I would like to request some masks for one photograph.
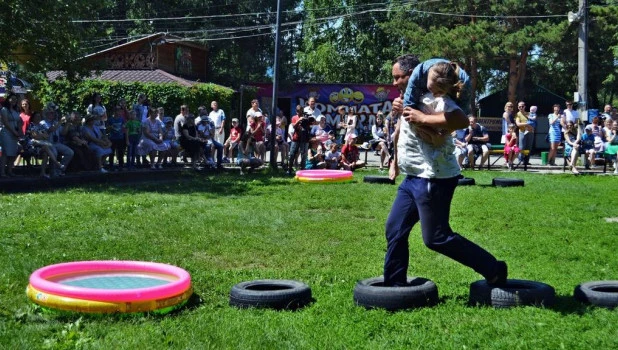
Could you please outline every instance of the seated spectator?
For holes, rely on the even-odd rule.
[[[40,176],[44,178],[50,178],[50,176],[46,174],[46,168],[48,161],[62,171],[64,171],[64,165],[59,162],[56,157],[56,151],[53,145],[49,140],[49,136],[45,128],[40,124],[41,118],[40,113],[36,112],[30,118],[31,123],[28,124],[25,136],[25,147],[24,151],[31,155],[40,156],[42,160],[40,170]]]
[[[328,134],[331,129],[329,125],[326,124],[326,118],[322,115],[320,114],[316,119],[317,124],[312,126],[311,131],[311,136],[314,137],[323,143],[326,142],[329,138]]]
[[[326,167],[326,163],[324,159],[324,151],[321,142],[315,138],[311,138],[309,144],[306,164],[304,169],[323,169]]]
[[[342,158],[341,153],[339,150],[339,145],[334,141],[330,143],[329,148],[325,155],[326,169],[332,169],[336,170],[342,168],[342,162],[341,164]]]
[[[385,159],[387,162],[390,158],[390,154],[388,150],[387,141],[387,127],[384,121],[384,117],[381,111],[377,113],[375,124],[372,125],[372,135],[373,139],[370,141],[372,149],[379,153],[380,161],[379,170],[383,171],[383,166],[388,166],[388,161],[385,165]]]
[[[163,117],[163,142],[168,146],[168,150],[164,155],[163,165],[166,166],[168,163],[168,158],[170,158],[170,165],[175,166],[177,162],[177,157],[180,150],[180,145],[178,141],[175,136],[175,131],[173,126],[174,120],[170,117]]]
[[[56,118],[57,117],[56,110],[57,107],[53,104],[48,104],[53,107],[46,108],[43,113],[44,119],[39,123],[46,131],[49,136],[49,140],[52,144],[56,153],[56,157],[60,160],[63,165],[62,169],[66,169],[70,163],[74,155],[74,151],[62,142],[61,130],[66,124],[66,118],[62,118],[59,122]],[[52,163],[51,171],[52,175],[63,175],[65,172]]]
[[[247,168],[254,169],[258,167],[263,165],[263,161],[253,155],[255,154],[254,146],[248,146],[248,147],[244,145],[244,141],[241,141],[239,145],[236,163],[240,166],[240,175],[244,175]]]
[[[206,140],[200,137],[196,128],[194,115],[190,114],[185,116],[184,122],[181,127],[180,144],[184,150],[185,155],[191,158],[191,165],[194,170],[203,170],[199,167],[198,162],[204,151],[204,145],[206,144]]]
[[[163,168],[161,164],[163,158],[162,155],[169,149],[168,145],[163,142],[163,135],[161,123],[156,118],[156,111],[153,107],[148,110],[148,117],[145,122],[142,123],[142,136],[138,148],[138,155],[142,156],[149,155],[150,161],[151,169]],[[155,163],[155,157],[157,157],[156,164]]]
[[[89,113],[85,118],[85,123],[82,128],[82,135],[88,142],[88,148],[96,154],[97,167],[101,173],[107,173],[103,166],[103,158],[111,154],[111,142],[105,138],[100,128],[95,125],[98,116]]]
[[[585,127],[585,133],[581,137],[582,154],[586,154],[586,160],[585,169],[595,168],[595,157],[596,153],[595,146],[595,137],[592,132],[593,126],[589,125]]]
[[[208,116],[203,115],[200,119],[197,125],[197,130],[200,137],[206,140],[205,149],[205,154],[207,161],[208,167],[215,168],[215,167],[220,168],[223,166],[221,165],[223,158],[223,145],[216,141],[214,137],[216,130],[213,123],[209,120]],[[212,157],[213,147],[217,152],[217,160],[216,165]]]
[[[451,134],[455,148],[453,152],[457,159],[460,170],[463,170],[464,166],[464,160],[467,160],[466,156],[468,155],[467,144],[465,141],[465,133],[466,129],[460,129],[452,132]]]
[[[240,141],[241,133],[242,135],[242,130],[239,126],[239,120],[236,118],[232,118],[232,126],[230,129],[230,134],[224,145],[224,152],[225,156],[222,161],[224,163],[229,163],[231,158],[233,158],[233,150],[237,148]]]
[[[72,149],[74,153],[74,156],[67,170],[70,171],[88,171],[97,170],[97,164],[96,155],[88,146],[88,142],[82,135],[82,130],[81,117],[78,112],[73,111],[68,117],[66,126],[62,129],[65,131],[65,139],[66,145]]]
[[[474,116],[469,116],[469,127],[466,129],[465,140],[467,144],[468,154],[468,160],[470,168],[474,170],[475,160],[475,156],[481,156],[481,162],[478,169],[483,169],[484,165],[488,158],[490,146],[489,141],[489,136],[486,128],[477,123],[477,118]]]
[[[581,140],[578,132],[573,121],[567,121],[565,127],[566,129],[564,134],[565,146],[564,154],[567,159],[567,164],[571,167],[571,171],[575,174],[579,174],[579,172],[576,168],[577,159],[579,155],[580,151],[580,146]]]
[[[508,131],[505,137],[504,155],[507,166],[510,171],[514,168],[513,163],[519,152],[518,139],[518,134],[516,131],[516,124],[508,124]]]
[[[346,142],[342,149],[342,166],[345,170],[349,170],[353,171],[357,169],[365,166],[365,162],[361,161],[359,158],[359,150],[356,145],[357,135],[355,134],[348,134]]]

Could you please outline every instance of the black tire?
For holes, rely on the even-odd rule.
[[[503,178],[495,178],[491,181],[493,186],[502,187],[507,187],[524,186],[524,181],[523,179]]]
[[[525,280],[508,279],[506,283],[500,286],[494,286],[490,285],[484,280],[476,281],[470,285],[469,301],[471,305],[489,305],[498,308],[505,308],[530,305],[541,306],[547,307],[553,305],[555,298],[555,291],[553,287],[544,283]]]
[[[475,185],[475,179],[471,178],[460,178],[458,181],[458,186],[468,186]]]
[[[418,277],[408,277],[408,286],[400,287],[384,287],[384,277],[375,277],[364,280],[358,282],[354,289],[354,300],[357,305],[370,309],[378,308],[393,311],[436,305],[439,299],[437,286],[430,280]]]
[[[365,176],[363,180],[364,182],[368,183],[387,184],[395,184],[395,181],[390,179],[388,176]]]
[[[592,281],[583,283],[575,287],[574,294],[575,299],[581,302],[607,308],[615,308],[618,304],[618,281]]]
[[[279,310],[286,309],[292,310],[303,307],[311,302],[312,295],[310,287],[302,282],[291,280],[271,280],[267,279],[242,282],[233,286],[230,292],[230,305],[241,308],[257,307],[258,308],[270,308]]]

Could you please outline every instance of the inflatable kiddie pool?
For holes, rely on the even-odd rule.
[[[353,181],[353,175],[352,171],[342,170],[314,169],[316,170],[300,170],[296,172],[296,179],[301,182],[310,183],[323,183],[342,182]]]
[[[178,267],[161,263],[130,261],[83,261],[50,265],[37,270],[30,276],[30,282],[26,292],[31,301],[44,307],[69,311],[98,313],[131,312],[152,312],[167,313],[185,304],[192,294],[191,278],[188,272]]]

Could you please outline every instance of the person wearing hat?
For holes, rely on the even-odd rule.
[[[209,167],[213,167],[222,168],[223,150],[223,145],[215,140],[214,139],[215,129],[214,124],[209,118],[206,114],[202,114],[197,125],[198,135],[199,133],[200,137],[206,140],[205,153]],[[212,158],[213,149],[215,149],[217,153],[217,160],[216,165]],[[205,107],[203,112],[205,113]],[[198,121],[196,118],[196,123]]]
[[[326,123],[326,118],[322,115],[320,114],[316,119],[317,124],[312,126],[311,132],[311,136],[317,138],[321,143],[325,142],[329,139],[329,135],[328,134],[331,130],[330,126]]]
[[[111,146],[111,142],[107,139],[104,136],[100,129],[95,125],[96,121],[99,117],[93,114],[87,114],[82,129],[82,134],[85,140],[88,141],[88,146],[91,151],[95,153],[98,170],[102,173],[106,173],[108,172],[103,166],[103,158],[111,154],[112,153]]]
[[[310,138],[311,126],[315,121],[314,116],[308,117],[303,114],[303,109],[301,105],[297,105],[296,110],[297,114],[292,119],[290,126],[293,130],[289,155],[287,175],[294,175],[292,168],[300,152],[301,161],[298,163],[301,170],[304,170],[307,159],[308,149],[308,142]]]
[[[346,142],[341,151],[342,161],[342,165],[345,170],[349,170],[353,171],[357,169],[365,166],[365,162],[361,161],[359,158],[360,153],[358,147],[356,146],[357,134],[349,134],[347,137]]]
[[[233,150],[237,148],[242,134],[242,130],[239,125],[239,121],[237,118],[233,118],[231,123],[232,123],[229,136],[224,145],[224,154],[228,156],[223,158],[222,163],[230,163],[230,161],[233,157]]]

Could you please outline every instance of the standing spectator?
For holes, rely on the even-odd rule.
[[[529,113],[525,111],[525,102],[521,101],[518,104],[518,111],[515,118],[515,122],[519,130],[519,145],[520,151],[530,151],[532,146],[533,141],[534,129],[528,122]],[[527,165],[529,162],[529,152],[527,156],[520,154],[520,158],[522,162]]]
[[[0,111],[0,145],[2,148],[2,154],[0,157],[0,177],[12,177],[16,176],[13,172],[14,162],[17,156],[19,148],[18,140],[25,138],[24,137],[22,126],[22,119],[20,118],[19,107],[19,99],[17,95],[13,94],[9,94],[3,104],[3,107]]]
[[[344,124],[346,112],[344,106],[337,106],[337,114],[329,116],[326,121],[334,132],[337,137],[337,142],[342,145],[345,141],[344,141],[346,129],[342,125]]]
[[[349,135],[358,135],[357,129],[358,127],[358,117],[359,116],[355,115],[355,108],[350,106],[348,109],[348,114],[345,120],[344,125],[346,129],[345,139],[347,143],[347,141],[349,137]]]
[[[32,112],[30,103],[28,99],[23,99],[21,102],[20,115],[21,120],[22,118],[22,133],[25,135],[27,129],[30,123],[31,115],[32,117]]]
[[[275,151],[276,153],[280,152],[281,156],[281,165],[285,170],[287,162],[289,155],[289,146],[287,142],[284,141],[286,133],[281,119],[277,116],[275,125],[276,129],[275,134]]]
[[[138,118],[135,110],[131,110],[129,113],[129,119],[126,124],[127,136],[127,140],[126,138],[128,148],[127,157],[128,169],[134,169],[136,164],[136,159],[138,159],[137,153],[137,149],[140,141],[141,135],[142,124]]]
[[[122,117],[123,111],[122,106],[117,105],[112,116],[108,121],[109,129],[109,139],[111,142],[111,146],[112,152],[109,157],[109,164],[112,170],[119,170],[124,168],[125,151],[127,146],[127,138],[126,120]],[[116,156],[118,164],[118,168],[114,164],[114,156]]]
[[[119,108],[120,109],[116,112],[124,119],[125,122],[129,120],[129,108],[128,110],[126,99],[122,98],[120,98],[117,105]]]
[[[214,122],[215,130],[214,140],[221,144],[225,143],[225,129],[224,131],[226,117],[223,110],[219,109],[217,101],[212,101],[211,106],[212,110],[209,115],[210,120]]]
[[[99,117],[93,114],[88,114],[85,118],[85,123],[82,129],[82,135],[88,142],[88,148],[95,153],[96,157],[97,167],[101,173],[105,173],[109,172],[103,167],[103,158],[112,153],[111,146],[111,142],[105,138],[99,127],[95,125],[96,121]]]
[[[606,119],[606,125],[611,124],[609,128],[609,132],[607,133],[606,154],[615,156],[614,165],[614,174],[618,174],[618,121],[614,121],[611,119]]]
[[[106,109],[102,102],[102,95],[98,92],[94,92],[92,96],[91,103],[87,108],[87,114],[93,114],[97,116],[96,125],[98,127],[105,133],[106,131],[106,123],[108,118]]]
[[[250,130],[249,129],[249,125],[248,118],[251,117],[255,117],[258,112],[261,116],[262,111],[259,107],[259,100],[255,99],[251,101],[251,106],[249,110],[247,111],[246,116],[247,119],[245,123],[246,123],[246,131]]]
[[[505,137],[508,133],[508,126],[511,124],[515,124],[515,121],[514,104],[510,101],[505,104],[504,109],[502,124],[502,142],[500,143],[506,143]]]
[[[175,117],[174,122],[174,127],[175,137],[179,140],[182,134],[182,126],[185,122],[186,117],[189,113],[188,106],[183,104],[180,108],[180,113]]]
[[[607,103],[604,107],[604,111],[601,115],[602,119],[606,122],[608,121],[606,120],[612,120],[612,106],[608,104]]]
[[[39,123],[46,131],[49,136],[49,140],[52,144],[56,152],[56,156],[60,161],[64,165],[62,169],[58,169],[55,164],[52,163],[51,171],[52,175],[63,175],[65,170],[69,165],[74,155],[74,151],[62,142],[60,129],[66,126],[66,118],[63,118],[60,122],[56,120],[56,111],[52,108],[48,108],[44,110],[44,119]]]
[[[548,133],[549,133],[548,137],[550,144],[550,150],[548,156],[548,164],[552,166],[556,166],[555,161],[558,147],[561,142],[562,138],[560,120],[561,120],[560,109],[560,104],[553,104],[553,113],[548,116],[549,129]]]
[[[160,122],[162,126],[165,126],[165,122],[164,121],[166,116],[165,115],[165,111],[164,107],[159,107],[155,110],[157,110],[157,115],[156,119]]]
[[[233,158],[233,150],[238,147],[239,142],[242,134],[242,130],[239,126],[238,119],[233,117],[229,136],[224,145],[224,152],[226,156],[222,159],[223,163],[230,163],[230,159]]]
[[[563,131],[566,131],[566,124],[569,122],[573,122],[574,126],[579,124],[579,116],[578,111],[574,110],[573,107],[573,102],[571,101],[566,101],[566,108],[563,113],[561,120],[561,126],[563,127]]]
[[[145,94],[141,93],[138,95],[138,99],[137,102],[133,107],[134,112],[135,110],[137,120],[141,122],[141,123],[145,123],[145,122],[148,117],[149,103]]]
[[[138,155],[142,156],[149,155],[151,168],[152,169],[162,168],[161,161],[162,163],[162,153],[168,150],[167,146],[163,141],[162,127],[160,123],[156,118],[156,113],[154,109],[150,108],[146,122],[142,124],[142,136],[139,144],[137,150]],[[156,158],[156,165],[155,162],[155,156]]]
[[[255,156],[264,162],[266,150],[265,143],[265,124],[263,120],[263,115],[259,112],[255,112],[253,121],[249,122],[249,129],[247,132],[252,140],[252,147],[254,148]]]
[[[359,159],[359,155],[360,155],[358,147],[356,145],[357,135],[351,134],[347,136],[346,144],[343,147],[341,152],[342,158],[342,165],[345,170],[349,170],[353,171],[357,169],[365,166],[365,163]]]
[[[568,121],[566,124],[566,131],[564,132],[565,148],[565,156],[573,174],[579,174],[579,172],[576,168],[577,159],[579,155],[581,144],[580,135],[577,130],[573,121]]]
[[[310,138],[310,129],[315,120],[313,116],[308,117],[303,115],[303,110],[301,105],[297,105],[296,109],[297,113],[292,119],[291,127],[293,128],[292,140],[290,150],[290,156],[288,162],[288,166],[287,175],[294,175],[292,168],[296,160],[299,153],[300,153],[301,157],[299,164],[301,170],[305,169],[306,160],[308,149],[308,142]]]
[[[514,166],[513,163],[515,158],[519,152],[518,141],[518,137],[516,132],[516,128],[515,124],[510,124],[507,129],[507,133],[505,136],[504,157],[507,164],[507,169],[512,170]]]
[[[472,115],[468,117],[469,121],[469,127],[466,129],[465,140],[467,144],[468,154],[468,163],[471,169],[474,169],[475,161],[475,156],[481,156],[481,162],[479,166],[479,170],[483,169],[484,165],[488,158],[489,154],[489,136],[485,127],[477,123],[477,118]]]
[[[319,109],[318,109],[316,105],[316,100],[313,96],[309,98],[307,105],[304,109],[303,112],[306,116],[313,116],[317,121],[317,117],[321,115],[321,113]]]

